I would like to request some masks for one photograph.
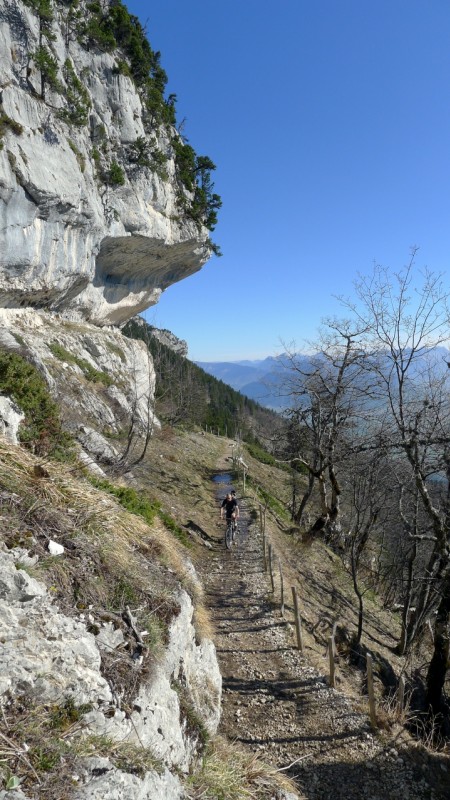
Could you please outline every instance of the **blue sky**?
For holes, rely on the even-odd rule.
[[[177,120],[186,118],[184,132],[197,153],[210,156],[217,166],[214,187],[224,201],[213,238],[223,250],[223,258],[212,258],[199,273],[166,290],[158,305],[145,312],[149,323],[169,329],[188,342],[190,359],[214,361],[260,358],[278,353],[284,343],[313,337],[322,317],[340,312],[335,295],[350,295],[357,273],[368,273],[375,261],[397,271],[409,260],[410,246],[419,245],[417,264],[447,274],[450,261],[450,3],[446,0],[213,0],[125,0],[128,9],[140,17],[169,77],[168,91],[178,94]]]

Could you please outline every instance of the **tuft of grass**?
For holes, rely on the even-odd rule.
[[[188,778],[186,783],[189,800],[270,800],[279,794],[277,790],[283,789],[287,791],[299,793],[293,783],[274,769],[268,766],[255,755],[248,753],[236,745],[225,741],[222,737],[217,737],[207,745],[200,769]]]
[[[15,332],[12,332],[12,334],[14,338],[17,342],[19,344],[22,346],[26,346],[26,343],[23,337],[19,334]]]
[[[191,738],[197,740],[201,748],[204,748],[209,739],[209,734],[203,722],[196,711],[189,697],[185,687],[181,682],[174,680],[171,687],[177,692],[180,708],[180,717],[186,733]]]
[[[106,736],[96,735],[91,735],[84,737],[78,737],[70,742],[78,757],[108,757],[115,767],[125,772],[134,774],[142,778],[149,771],[163,772],[164,768],[163,762],[153,754],[150,748],[146,748],[126,741],[115,741]]]
[[[121,505],[129,511],[143,518],[148,524],[152,524],[157,514],[167,529],[186,547],[191,547],[191,543],[187,534],[168,513],[164,511],[158,501],[146,498],[144,494],[130,487],[117,486],[104,479],[99,479],[89,476],[90,482],[95,486],[108,492],[118,499]]]
[[[213,639],[215,633],[210,614],[208,609],[200,602],[195,606],[194,616],[194,620],[193,620],[197,638],[199,642],[205,639]]]
[[[123,349],[116,345],[108,341],[106,341],[106,345],[109,350],[120,358],[121,361],[124,362],[126,361],[126,357],[124,352]]]
[[[183,530],[169,514],[161,509],[158,510],[158,515],[161,520],[165,526],[185,547],[190,548],[191,544],[190,540],[185,530]]]
[[[111,386],[113,383],[113,379],[105,372],[96,369],[86,360],[72,354],[56,342],[49,343],[49,349],[56,358],[66,363],[72,363],[77,365],[82,371],[87,380],[93,382],[98,382],[102,383],[106,386]]]
[[[84,173],[86,164],[86,160],[84,156],[79,149],[71,139],[67,139],[70,148],[74,154],[78,163],[81,172]]]
[[[3,138],[8,130],[17,135],[21,135],[23,131],[23,126],[19,123],[11,118],[4,112],[0,112],[0,150],[3,149]]]
[[[147,498],[141,493],[130,487],[117,486],[106,479],[99,479],[89,475],[89,480],[94,486],[107,492],[115,497],[123,507],[132,513],[141,517],[150,525],[151,525],[160,509],[160,504]]]

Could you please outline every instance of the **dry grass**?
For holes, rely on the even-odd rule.
[[[18,781],[24,790],[38,791],[40,800],[50,800],[68,796],[73,788],[78,759],[88,757],[107,757],[116,768],[141,776],[151,770],[161,771],[163,765],[150,749],[125,741],[114,741],[107,736],[86,735],[82,716],[89,708],[77,708],[67,701],[60,705],[34,706],[30,711],[27,703],[18,701],[3,708],[0,735],[0,775],[5,785],[16,785]]]
[[[208,746],[200,768],[188,780],[186,784],[186,790],[190,800],[276,800],[282,790],[293,792],[298,792],[293,783],[279,772],[266,764],[254,754],[250,754],[234,744],[228,742],[217,736]]]

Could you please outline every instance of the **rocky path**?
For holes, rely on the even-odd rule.
[[[422,748],[414,747],[406,738],[395,740],[382,734],[372,735],[364,706],[356,707],[355,701],[327,686],[326,676],[317,671],[295,648],[291,613],[288,608],[285,621],[271,602],[270,583],[263,569],[261,538],[256,525],[251,525],[245,504],[241,501],[241,525],[237,546],[229,553],[221,542],[213,550],[208,572],[204,579],[208,600],[216,630],[216,645],[223,678],[224,693],[221,732],[229,738],[241,742],[294,779],[300,795],[310,800],[427,800],[450,800],[450,773],[442,759],[430,757]],[[222,485],[222,496],[227,487]]]

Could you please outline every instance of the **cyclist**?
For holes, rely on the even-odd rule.
[[[237,531],[238,529],[238,521],[240,514],[240,510],[238,505],[237,503],[236,492],[235,488],[230,490],[231,498],[235,500],[236,500],[236,513],[234,523],[234,530]]]
[[[220,514],[220,518],[223,519],[223,513],[225,509],[226,520],[233,519],[233,528],[235,532],[237,528],[237,520],[239,517],[239,507],[235,495],[235,491],[227,493],[227,494],[221,505]]]

